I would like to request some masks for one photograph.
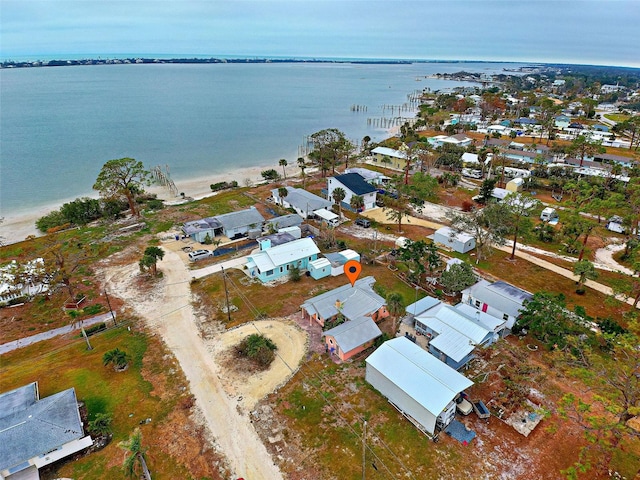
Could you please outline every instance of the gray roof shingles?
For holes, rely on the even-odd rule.
[[[56,449],[67,443],[84,437],[83,428],[79,414],[75,390],[71,388],[40,400],[36,397],[36,384],[33,383],[20,388],[0,395],[0,470],[13,467],[29,459]]]

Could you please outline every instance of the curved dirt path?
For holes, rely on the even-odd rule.
[[[624,273],[628,275],[634,275],[634,272],[630,269],[620,264],[613,259],[613,254],[617,253],[625,248],[624,244],[611,243],[605,247],[600,249],[596,250],[595,254],[595,258],[596,262],[609,266],[612,270]]]
[[[136,311],[160,335],[176,357],[190,384],[190,389],[202,411],[208,427],[216,439],[220,450],[224,453],[235,476],[253,480],[282,480],[283,476],[255,431],[248,416],[238,408],[237,400],[229,398],[225,391],[221,379],[224,374],[198,333],[191,301],[190,284],[191,275],[176,252],[165,248],[165,257],[159,266],[164,276],[161,284],[148,293],[139,293],[133,283],[139,272],[137,264],[108,269],[107,277],[114,292]]]

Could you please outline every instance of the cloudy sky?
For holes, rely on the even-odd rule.
[[[80,55],[151,54],[231,56],[273,56],[501,60],[602,64],[640,67],[640,0],[291,0],[0,0],[0,58],[5,59]]]

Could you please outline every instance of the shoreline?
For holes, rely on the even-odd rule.
[[[262,182],[261,172],[272,168],[282,175],[282,167],[278,165],[262,165],[242,168],[235,170],[179,180],[173,180],[179,192],[183,192],[188,197],[198,200],[214,195],[210,188],[211,184],[223,181],[237,181],[239,186],[245,186],[245,180],[249,180],[254,184]],[[58,209],[65,203],[76,199],[72,198],[38,206],[15,215],[8,215],[0,225],[0,235],[5,246],[23,241],[30,236],[39,237],[45,235],[38,231],[35,225],[36,220]],[[145,189],[147,192],[155,194],[168,205],[175,203],[182,203],[180,195],[176,196],[171,195],[165,187],[153,184]],[[299,176],[300,170],[296,163],[287,165],[286,170],[288,178]],[[97,194],[90,195],[90,198],[100,198]]]

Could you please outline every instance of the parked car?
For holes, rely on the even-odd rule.
[[[355,220],[355,224],[360,226],[364,228],[368,228],[371,226],[371,222],[367,219],[363,218],[358,218]]]
[[[188,254],[189,260],[195,262],[202,259],[210,258],[214,256],[214,252],[204,249],[199,249],[201,250],[196,250]]]

